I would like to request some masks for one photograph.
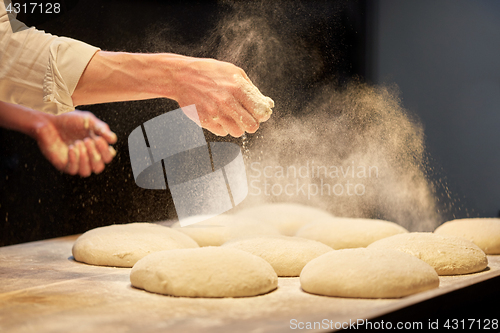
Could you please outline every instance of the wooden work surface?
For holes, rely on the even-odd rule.
[[[336,322],[373,318],[408,306],[500,275],[500,256],[489,256],[489,269],[479,273],[461,276],[441,277],[440,288],[399,299],[355,299],[317,296],[306,293],[301,290],[298,278],[280,278],[278,290],[258,297],[213,299],[173,297],[151,293],[131,287],[129,280],[130,269],[92,266],[75,262],[71,256],[71,248],[76,236],[66,237],[0,248],[0,332],[105,332],[109,331],[132,332],[239,332],[243,331],[262,332],[290,331],[290,319],[296,319],[303,322],[327,319]]]

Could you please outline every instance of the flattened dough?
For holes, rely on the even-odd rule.
[[[196,241],[199,246],[219,246],[232,239],[249,236],[270,235],[279,235],[278,229],[271,225],[265,224],[254,219],[236,215],[223,214],[198,223],[183,227],[177,222],[172,225],[173,228],[187,235]]]
[[[459,219],[446,222],[437,228],[433,233],[444,235],[451,235],[465,238],[473,242],[487,254],[493,255],[494,254],[500,254],[500,218],[472,218],[468,219]]]
[[[270,264],[263,259],[247,252],[236,249],[217,247],[204,247],[195,249],[182,249],[156,252],[138,261],[134,266],[131,272],[130,279],[131,283],[134,287],[157,293],[176,296],[197,297],[233,297],[254,296],[266,293],[277,288],[278,280],[277,276]]]
[[[164,250],[184,248],[195,248],[199,245],[188,236],[170,228],[150,223],[133,223],[129,224],[119,224],[102,227],[90,230],[81,235],[75,242],[72,249],[73,257],[78,261],[93,265],[103,266],[126,267],[132,267],[138,260],[151,253]]]
[[[309,223],[325,218],[333,217],[333,215],[321,209],[304,205],[291,203],[274,203],[272,204],[265,204],[244,209],[236,213],[236,214],[256,219],[267,224],[273,225],[278,228],[280,233],[287,236],[295,236],[296,232],[303,226]]]
[[[332,251],[312,260],[305,266],[300,275],[301,286],[304,291],[315,294],[330,296],[368,298],[393,298],[402,297],[438,287],[439,283],[438,275],[432,267],[423,261],[405,253],[393,250],[388,250],[357,248]]]
[[[366,247],[370,244],[377,240],[398,234],[405,233],[409,233],[406,229],[393,222],[372,219],[350,218],[327,218],[304,226],[297,232],[296,236],[314,240],[321,242],[335,249]]]
[[[488,263],[485,253],[479,247],[473,243],[460,237],[444,235],[439,235],[431,233],[409,233],[405,234],[401,234],[382,239],[369,245],[367,249],[389,249],[398,250],[415,256],[431,265],[439,275],[455,275],[472,273],[480,271],[486,268]]]
[[[249,238],[232,240],[222,245],[223,247],[232,248],[236,248],[244,251],[249,252],[262,258],[269,262],[279,276],[290,277],[299,276],[301,271],[306,264],[313,259],[323,254],[333,250],[333,249],[326,245],[315,241],[297,237],[281,236],[262,236]]]

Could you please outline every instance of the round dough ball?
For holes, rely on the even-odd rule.
[[[194,248],[199,247],[195,241],[186,235],[170,228],[150,223],[133,223],[129,224],[119,224],[102,227],[90,230],[81,235],[75,242],[73,246],[72,251],[75,260],[89,264],[101,266],[132,267],[138,260],[151,253],[164,250],[184,248]]]
[[[319,242],[314,241],[297,237],[281,236],[262,236],[258,237],[232,240],[224,244],[223,247],[232,248],[236,248],[244,251],[249,252],[262,258],[269,262],[279,276],[290,277],[299,276],[301,271],[306,264],[313,259],[323,254],[333,250],[333,249]]]
[[[278,228],[280,233],[287,236],[295,236],[296,232],[303,226],[309,223],[325,218],[331,218],[333,215],[321,209],[294,203],[275,203],[271,204],[265,204],[244,209],[236,213],[238,215],[253,218],[265,223],[273,225]]]
[[[476,245],[469,241],[459,237],[429,233],[409,233],[405,234],[401,234],[382,239],[369,245],[367,249],[392,249],[401,251],[415,256],[431,265],[439,275],[455,275],[472,273],[480,271],[486,268],[488,263],[485,253]]]
[[[437,288],[439,284],[439,277],[433,268],[425,262],[405,253],[393,250],[386,250],[359,248],[332,251],[312,260],[305,266],[300,275],[301,286],[304,291],[315,294],[342,297],[377,298],[391,298],[402,297],[430,289]]]
[[[500,254],[500,218],[472,218],[468,219],[459,219],[446,222],[437,228],[433,233],[444,235],[451,235],[465,238],[473,242],[487,254]]]
[[[131,284],[135,287],[157,293],[176,296],[197,297],[233,297],[254,296],[266,293],[277,288],[278,278],[271,265],[263,259],[247,252],[232,248],[212,247],[204,247],[195,249],[184,249],[156,252],[138,261],[133,267],[130,277]]]
[[[335,249],[366,247],[370,244],[377,240],[398,234],[404,233],[408,233],[408,230],[393,222],[372,219],[350,218],[330,218],[314,222],[304,226],[297,232],[296,236],[314,240],[321,242]]]
[[[279,235],[278,231],[274,226],[265,224],[254,219],[235,215],[223,214],[225,215],[219,215],[201,222],[183,227],[181,227],[179,222],[174,223],[171,227],[189,236],[197,242],[199,246],[219,246],[232,239],[249,236],[270,235]]]

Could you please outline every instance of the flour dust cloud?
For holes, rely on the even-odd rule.
[[[308,19],[308,10],[299,4],[291,5],[287,2],[224,2],[227,7],[216,28],[208,34],[205,42],[200,45],[190,45],[185,54],[212,57],[233,63],[243,68],[264,95],[272,97],[276,104],[273,115],[255,134],[247,134],[244,141],[249,192],[241,207],[270,202],[295,202],[323,208],[338,216],[380,218],[396,222],[412,231],[431,231],[443,220],[435,195],[437,185],[430,180],[423,125],[404,108],[396,86],[371,86],[353,78],[348,82],[322,77],[326,64],[315,43],[310,41],[305,33],[316,22]],[[332,19],[342,10],[344,3],[332,4],[324,2],[326,16],[316,13],[327,25],[319,26],[325,35],[342,38],[341,22]],[[343,55],[332,50],[331,61],[341,63]],[[156,39],[152,36],[148,42],[157,45],[167,45],[168,41]],[[184,45],[173,50],[182,54]]]

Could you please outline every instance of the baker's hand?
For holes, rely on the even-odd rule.
[[[184,57],[182,63],[173,74],[175,86],[170,97],[176,100],[181,107],[194,104],[197,109],[200,123],[192,115],[186,114],[201,126],[220,136],[225,136],[229,134],[238,138],[246,132],[253,133],[259,128],[259,123],[268,120],[272,112],[271,108],[274,107],[274,103],[269,97],[265,97],[253,84],[242,69],[230,63],[209,59]]]
[[[97,174],[103,171],[105,164],[110,163],[117,152],[109,145],[115,143],[117,139],[116,135],[110,130],[108,125],[94,116],[92,113],[83,111],[74,111],[55,116],[54,115],[44,114],[42,120],[37,123],[34,135],[43,154],[57,169],[72,175],[78,174],[83,177],[90,176],[92,172]]]

